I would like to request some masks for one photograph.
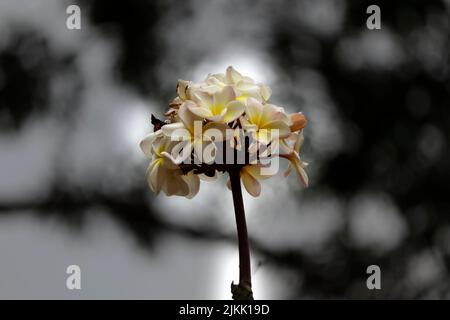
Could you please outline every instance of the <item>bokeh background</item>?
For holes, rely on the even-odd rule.
[[[244,197],[252,246],[254,289],[256,299],[341,298],[437,298],[450,298],[450,111],[450,1],[355,1],[331,0],[265,1],[142,0],[117,3],[109,1],[1,0],[0,5],[0,298],[48,298],[229,299],[231,280],[238,281],[238,259],[231,194],[225,187],[225,178],[202,184],[201,191],[193,200],[152,195],[143,177],[148,163],[137,146],[142,136],[151,131],[150,113],[161,115],[174,94],[177,79],[202,80],[208,73],[223,72],[228,64],[273,88],[273,101],[291,111],[303,111],[309,120],[303,154],[309,164],[310,188],[301,188],[294,177],[285,179],[282,175],[264,182],[260,198]],[[66,268],[73,263],[82,267],[82,291],[66,290]],[[82,30],[66,29],[66,6],[75,3],[81,7]],[[366,29],[366,9],[371,3],[381,6],[382,30]],[[366,267],[373,264],[381,266],[382,290],[366,289]]]

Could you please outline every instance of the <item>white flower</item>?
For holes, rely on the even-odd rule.
[[[193,92],[195,104],[187,104],[190,111],[199,117],[211,121],[221,123],[229,123],[240,117],[244,111],[244,107],[243,103],[236,100],[236,95],[232,86],[224,86],[221,90],[211,94],[200,91]]]
[[[208,87],[205,83],[195,83],[191,81],[182,80],[178,80],[177,87],[176,92],[177,90],[178,97],[183,101],[192,100],[193,96],[195,92],[200,90],[205,92],[209,92]],[[217,90],[213,90],[211,91],[215,91]]]
[[[141,143],[141,147],[146,155],[152,159],[146,173],[146,177],[149,185],[152,191],[158,194],[162,190],[167,196],[176,195],[191,198],[197,194],[199,190],[200,182],[199,177],[191,172],[185,175],[183,173],[179,167],[174,163],[170,153],[173,143],[170,139],[161,135],[159,130],[158,132],[145,138]],[[149,149],[149,143],[151,143],[151,148]]]
[[[179,164],[189,158],[193,149],[195,154],[200,162],[211,163],[215,160],[215,153],[217,149],[215,143],[226,139],[226,127],[224,124],[212,122],[203,125],[203,119],[190,111],[190,106],[196,106],[192,101],[187,101],[182,104],[178,112],[178,116],[182,122],[180,122],[164,125],[161,129],[164,135],[171,139],[173,141],[177,141],[181,142],[177,144],[172,155],[174,159],[175,163]]]
[[[211,180],[216,177],[218,172],[231,172],[240,168],[240,176],[245,189],[253,196],[259,196],[261,192],[260,181],[271,177],[278,168],[278,156],[290,161],[286,176],[294,169],[303,184],[308,186],[308,177],[305,170],[307,164],[300,158],[300,151],[303,141],[303,130],[308,122],[302,113],[287,114],[283,108],[270,103],[271,90],[267,86],[257,83],[252,79],[241,74],[230,66],[224,74],[213,74],[208,76],[205,81],[198,83],[179,79],[176,89],[177,95],[171,102],[163,120],[152,117],[152,123],[156,131],[146,136],[139,145],[150,162],[146,175],[150,188],[156,193],[162,191],[168,195],[178,195],[190,198],[199,192],[200,179]],[[219,149],[223,152],[222,157],[216,154]]]
[[[240,118],[241,125],[247,131],[252,132],[255,140],[264,144],[268,144],[275,139],[287,138],[291,133],[290,126],[291,122],[283,108],[270,104],[264,104],[253,98],[248,98],[245,109],[245,116]]]
[[[148,134],[140,143],[140,147],[143,152],[147,157],[147,158],[152,159],[153,155],[153,143],[156,139],[160,138],[163,134],[161,130]]]
[[[222,88],[226,86],[232,86],[235,90],[237,96],[237,100],[244,102],[250,97],[255,98],[262,102],[268,101],[271,95],[271,90],[268,86],[261,84],[257,84],[252,78],[248,77],[242,75],[231,66],[230,65],[227,69],[225,74],[214,74],[209,76],[205,81],[207,85],[206,87],[210,90],[215,87],[218,88]]]

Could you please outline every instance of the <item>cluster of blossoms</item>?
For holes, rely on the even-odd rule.
[[[176,195],[191,198],[199,191],[200,179],[209,180],[217,176],[217,172],[226,172],[230,170],[239,170],[244,187],[252,196],[258,196],[262,190],[259,181],[275,175],[272,163],[280,157],[290,161],[286,176],[294,169],[302,183],[307,186],[308,178],[304,169],[307,164],[300,158],[300,151],[303,141],[303,129],[306,125],[306,119],[302,113],[287,114],[283,108],[270,103],[271,90],[268,86],[257,83],[252,79],[242,75],[230,66],[224,74],[211,74],[201,83],[179,80],[176,88],[177,96],[170,104],[163,121],[152,116],[154,131],[145,137],[140,144],[142,150],[151,161],[146,174],[149,185],[153,192],[158,193],[162,190],[167,195]]]

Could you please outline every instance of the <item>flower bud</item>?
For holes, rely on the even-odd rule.
[[[299,112],[298,113],[294,113],[290,115],[290,120],[291,118],[292,125],[290,126],[291,132],[296,132],[306,127],[307,123],[307,120],[303,113]]]

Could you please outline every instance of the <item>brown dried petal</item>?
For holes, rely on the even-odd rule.
[[[307,120],[303,113],[299,112],[300,113],[294,113],[290,115],[292,125],[290,126],[291,132],[295,132],[300,130],[306,127],[307,123]]]

